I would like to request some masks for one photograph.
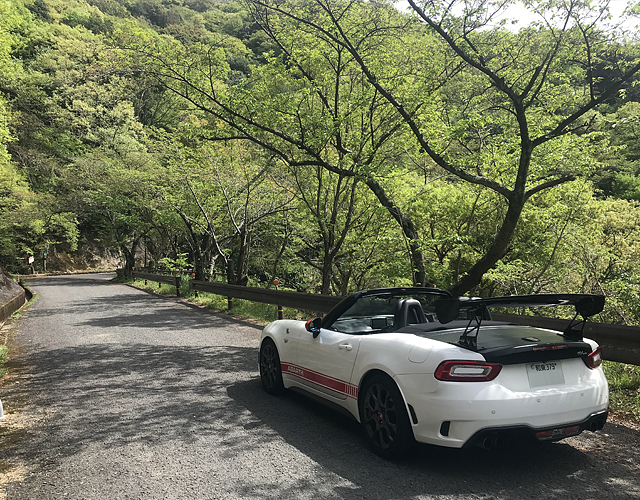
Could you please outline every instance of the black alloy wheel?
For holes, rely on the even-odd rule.
[[[374,452],[386,459],[394,459],[407,452],[414,439],[411,427],[403,398],[395,383],[388,376],[381,374],[376,374],[366,381],[362,389],[363,396],[360,400],[360,411],[361,423],[367,440]]]
[[[274,343],[271,339],[267,338],[262,343],[259,356],[260,375],[263,388],[268,393],[273,395],[282,393],[284,389],[280,360],[278,352]]]

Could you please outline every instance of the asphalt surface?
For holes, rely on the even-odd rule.
[[[454,450],[423,446],[407,458],[390,464],[366,449],[357,423],[294,393],[275,398],[261,391],[256,365],[260,328],[217,313],[201,310],[176,299],[156,296],[121,284],[109,283],[113,275],[83,275],[34,279],[30,286],[41,297],[21,318],[0,330],[0,345],[7,337],[11,349],[10,374],[0,384],[0,396],[7,415],[0,423],[0,500],[39,499],[355,499],[640,499],[640,441],[638,431],[611,423],[600,433],[589,433],[554,444],[493,450]]]

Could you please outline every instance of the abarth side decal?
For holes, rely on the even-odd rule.
[[[313,383],[355,399],[357,399],[358,390],[357,386],[347,382],[292,364],[291,363],[281,362],[281,367],[283,372],[296,377]]]

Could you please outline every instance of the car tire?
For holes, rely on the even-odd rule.
[[[261,346],[259,356],[259,362],[260,376],[263,389],[268,393],[274,395],[281,394],[284,390],[280,360],[278,352],[275,343],[270,339],[266,337]]]
[[[359,400],[359,409],[361,424],[366,440],[374,452],[385,459],[395,459],[407,453],[415,442],[404,400],[395,382],[385,374],[376,374],[365,381],[361,389],[361,396]]]

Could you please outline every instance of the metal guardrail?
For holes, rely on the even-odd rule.
[[[239,298],[252,301],[277,305],[281,307],[288,307],[322,313],[327,313],[345,297],[338,296],[328,296],[288,291],[274,290],[202,281],[190,280],[188,289],[212,293],[230,298]],[[611,361],[640,365],[640,327],[634,327],[588,322],[585,326],[584,332],[585,336],[598,342],[602,349],[604,358]],[[492,317],[496,320],[562,331],[568,326],[570,320],[532,316],[527,316],[493,313]],[[135,272],[133,277],[166,283],[176,286],[179,295],[179,287],[180,277],[166,276]]]
[[[329,296],[297,292],[266,289],[201,281],[189,280],[189,289],[206,292],[229,297],[245,299],[251,301],[278,305],[284,307],[288,307],[317,312],[325,313],[329,311],[345,297],[338,296]]]
[[[161,275],[142,272],[132,271],[132,277],[135,279],[144,279],[146,285],[148,281],[152,281],[160,283],[158,284],[164,283],[176,287],[176,293],[179,298],[180,296],[180,289],[182,282],[181,276],[169,275]]]

